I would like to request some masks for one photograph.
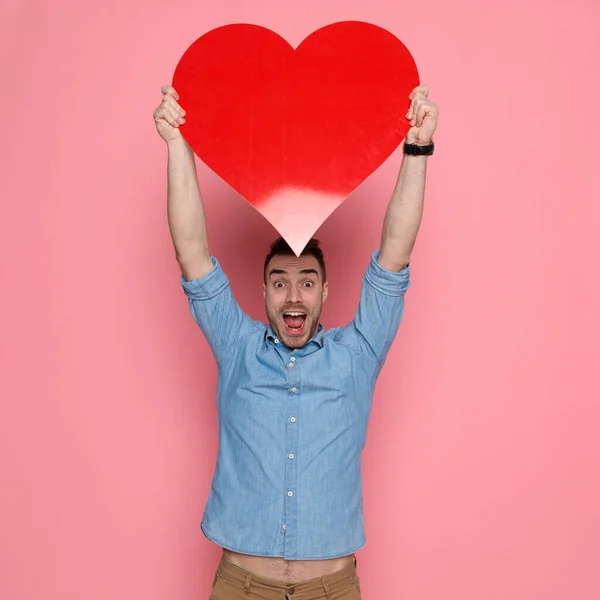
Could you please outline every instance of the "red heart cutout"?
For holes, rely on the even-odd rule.
[[[208,32],[193,43],[179,61],[173,79],[173,85],[187,114],[182,133],[198,157],[202,160],[268,219],[298,255],[316,230],[353,190],[381,165],[403,140],[410,127],[405,115],[410,105],[409,94],[420,83],[415,62],[404,44],[389,32],[372,24],[360,22],[339,22],[324,27],[310,34],[295,51],[282,37],[263,27],[245,24],[228,25]]]

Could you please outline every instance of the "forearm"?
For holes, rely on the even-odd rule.
[[[209,254],[206,224],[204,209],[200,194],[193,152],[182,136],[168,143],[168,197],[167,208],[169,228],[178,261],[186,279],[201,277],[210,271],[212,267]]]
[[[379,262],[384,269],[392,271],[401,271],[410,261],[410,256],[414,246],[422,218],[426,177],[427,157],[404,155],[395,189],[390,200],[384,221],[381,240]]]

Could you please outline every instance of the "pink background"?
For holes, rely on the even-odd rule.
[[[598,81],[600,8],[594,0],[486,3],[473,1],[387,2],[107,2],[93,4],[78,2],[13,2],[1,9],[3,212],[1,231],[0,598],[8,600],[207,599],[219,552],[200,534],[199,525],[216,455],[215,367],[206,343],[188,313],[165,221],[165,148],[154,129],[151,114],[183,51],[205,31],[229,22],[250,22],[273,28],[295,45],[320,25],[343,19],[367,20],[394,31],[411,50],[442,111],[435,158],[431,160],[425,219],[412,261],[413,282],[401,331],[378,384],[364,462],[367,547],[358,554],[364,597],[410,600],[592,600],[600,597],[598,572],[600,528],[598,340],[599,336],[598,155],[600,91]],[[328,258],[331,292],[323,320],[328,327],[351,319],[370,252],[378,244],[381,222],[401,158],[398,152],[339,209],[319,232]],[[240,303],[254,318],[263,317],[260,264],[275,231],[217,177],[201,165],[199,174],[208,214],[212,250],[228,271]]]

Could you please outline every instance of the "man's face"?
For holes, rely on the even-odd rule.
[[[299,348],[305,345],[317,331],[322,305],[327,296],[327,283],[323,283],[323,273],[316,258],[312,255],[302,256],[275,255],[267,265],[264,292],[267,316],[272,328],[280,340],[289,348]]]

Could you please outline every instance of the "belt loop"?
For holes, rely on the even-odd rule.
[[[249,573],[246,577],[244,589],[245,589],[245,594],[249,594],[250,592],[250,585],[252,578],[252,577]]]
[[[331,588],[329,584],[327,582],[324,577],[321,577],[321,582],[325,591],[326,596],[329,600],[330,596]]]

